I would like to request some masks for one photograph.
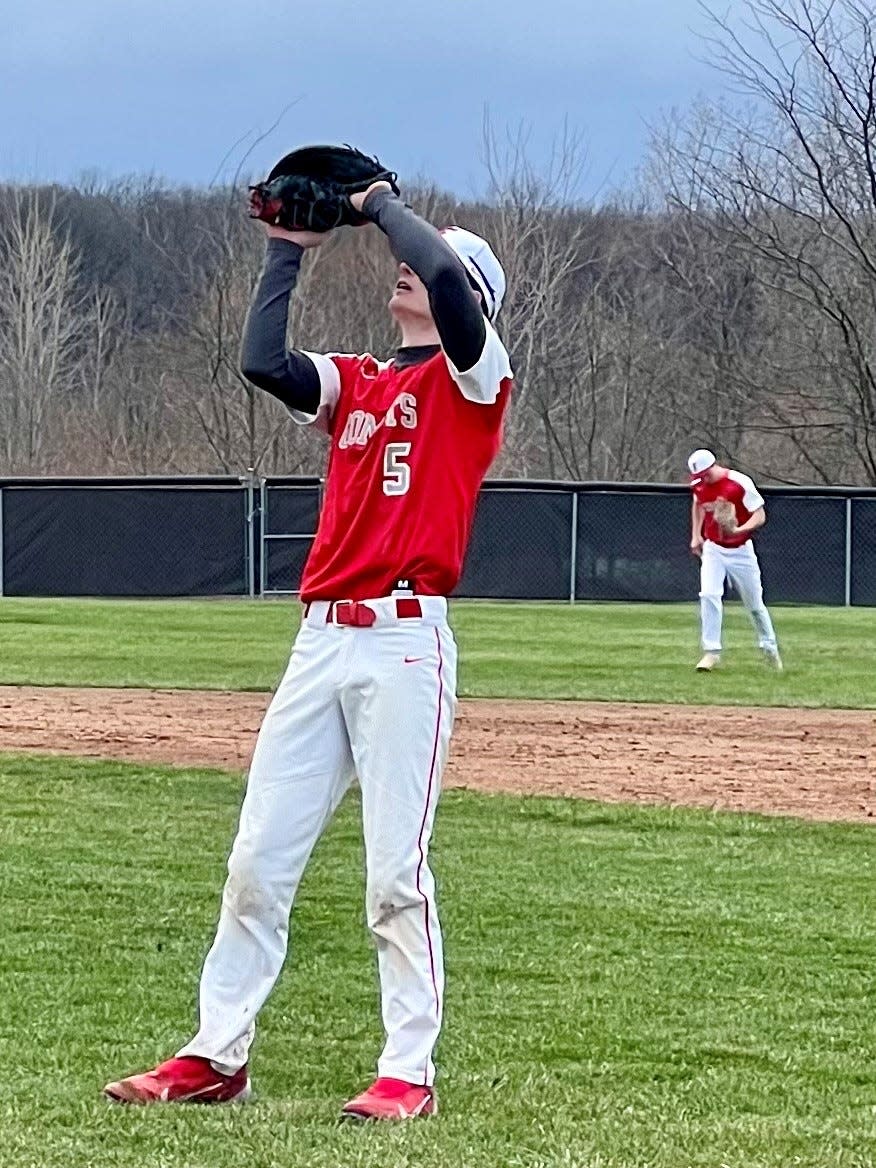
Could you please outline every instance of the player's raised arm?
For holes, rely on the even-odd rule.
[[[445,353],[457,370],[464,371],[473,368],[482,356],[487,339],[487,328],[482,307],[461,261],[439,232],[401,201],[386,184],[380,183],[361,199],[362,213],[376,224],[387,236],[392,253],[399,262],[407,265],[425,285],[434,321]],[[350,201],[357,207],[356,196]]]
[[[300,231],[292,232],[269,225],[266,229],[268,237],[263,269],[246,320],[240,356],[241,372],[256,386],[272,394],[290,409],[314,416],[320,407],[321,389],[320,376],[312,358],[303,352],[287,349],[287,335],[289,300],[298,280],[301,261],[305,248],[316,246],[326,235]]]

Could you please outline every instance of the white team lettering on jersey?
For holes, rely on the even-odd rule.
[[[342,449],[352,446],[365,446],[376,430],[377,426],[374,415],[360,409],[352,410],[346,421],[343,432],[339,440],[339,445]]]
[[[375,433],[383,427],[394,429],[400,426],[406,429],[415,429],[417,425],[417,405],[415,395],[406,392],[399,394],[379,422],[373,413],[359,409],[351,411],[346,421],[338,443],[342,450],[352,446],[366,446]]]
[[[396,406],[401,412],[400,423],[403,428],[415,429],[417,424],[416,399],[412,394],[406,392],[400,394],[390,407],[385,416],[384,423],[388,428],[396,427]]]

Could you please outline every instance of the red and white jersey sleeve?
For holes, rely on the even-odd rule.
[[[444,356],[451,376],[464,397],[469,401],[492,405],[498,397],[503,382],[513,377],[508,352],[490,322],[486,322],[486,340],[480,357],[472,368],[463,372],[458,371],[448,357]]]
[[[751,478],[737,471],[730,469],[727,478],[742,488],[741,501],[749,516],[764,505],[764,500]]]
[[[336,361],[338,356],[311,352],[302,350],[315,366],[320,379],[320,403],[316,414],[310,414],[294,409],[289,411],[294,421],[300,425],[315,425],[321,430],[329,432],[341,391],[341,379],[340,368]]]

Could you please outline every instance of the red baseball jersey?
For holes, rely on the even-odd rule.
[[[300,590],[301,600],[361,600],[388,595],[403,579],[418,594],[448,595],[459,581],[480,485],[499,449],[512,376],[507,351],[489,324],[484,352],[473,369],[460,374],[441,351],[420,364],[397,368],[394,362],[380,363],[372,355],[356,356],[309,354],[321,377],[321,404],[317,416],[292,413],[298,422],[320,422],[330,435],[331,444],[323,504],[316,536],[304,569]]]
[[[719,498],[728,499],[734,506],[738,525],[744,524],[758,508],[764,506],[764,501],[751,478],[734,470],[730,470],[713,484],[703,481],[691,486],[695,499],[704,508],[703,533],[704,538],[725,547],[739,547],[751,538],[750,533],[739,535],[726,535],[711,515],[712,504]]]

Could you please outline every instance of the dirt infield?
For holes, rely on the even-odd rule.
[[[669,705],[469,700],[461,702],[445,785],[485,791],[577,796],[609,801],[645,802],[786,814],[815,819],[876,822],[876,720],[872,711],[673,706]],[[53,753],[243,770],[246,766],[269,695],[216,692],[0,687],[0,750]]]

